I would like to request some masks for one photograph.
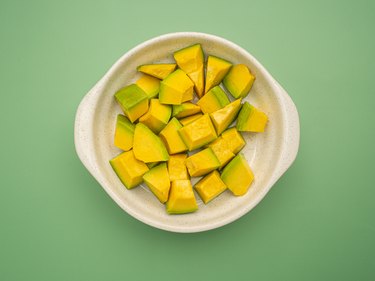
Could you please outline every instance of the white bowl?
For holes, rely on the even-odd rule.
[[[298,112],[293,102],[286,92],[258,61],[246,51],[232,42],[219,37],[207,34],[191,32],[180,32],[163,35],[147,41],[137,46],[121,57],[86,95],[81,102],[76,113],[75,128],[75,144],[77,153],[83,164],[116,203],[130,215],[145,223],[157,228],[177,232],[198,232],[216,228],[229,223],[239,218],[248,212],[258,204],[276,182],[291,165],[297,155],[300,133]],[[121,152],[113,144],[116,115],[121,111],[114,98],[114,93],[121,88],[135,81],[141,75],[136,71],[136,67],[142,64],[173,61],[173,52],[194,43],[200,43],[206,55],[214,55],[225,59],[235,64],[240,63],[246,64],[256,76],[256,80],[246,100],[258,107],[268,115],[269,122],[264,133],[254,134],[243,134],[247,143],[243,151],[255,175],[255,179],[247,194],[241,197],[235,197],[228,190],[205,206],[196,195],[199,206],[199,210],[194,213],[181,215],[167,215],[165,208],[144,185],[128,191],[122,184],[110,166],[109,160]]]

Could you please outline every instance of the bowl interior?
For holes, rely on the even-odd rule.
[[[142,44],[125,54],[110,70],[105,76],[103,85],[100,89],[100,96],[96,105],[93,125],[95,154],[96,168],[104,181],[104,188],[111,191],[117,198],[117,203],[130,214],[142,221],[153,226],[171,231],[190,232],[206,230],[221,226],[234,220],[247,212],[256,205],[272,185],[270,181],[277,166],[283,137],[282,106],[279,98],[276,94],[269,76],[263,68],[251,55],[232,43],[218,37],[192,33],[182,33],[171,36],[160,37]],[[247,194],[241,197],[235,197],[228,190],[205,206],[196,193],[199,209],[196,213],[181,215],[167,215],[165,208],[144,185],[128,191],[119,180],[109,164],[110,159],[122,152],[113,145],[113,140],[116,118],[121,111],[114,98],[114,93],[121,88],[135,81],[140,75],[135,69],[142,64],[162,62],[173,62],[173,52],[194,43],[200,43],[206,55],[214,55],[225,59],[235,64],[240,63],[246,64],[257,77],[249,95],[245,100],[258,107],[268,115],[269,121],[265,132],[257,134],[245,132],[244,137],[247,143],[242,152],[248,161],[255,175],[255,179]]]

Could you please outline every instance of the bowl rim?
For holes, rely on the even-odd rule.
[[[260,203],[275,183],[286,171],[293,163],[298,153],[300,137],[300,132],[299,115],[296,107],[289,95],[261,64],[259,63],[257,59],[244,49],[231,41],[215,35],[198,32],[175,32],[157,36],[135,46],[120,57],[110,68],[88,93],[84,96],[79,105],[76,112],[74,128],[74,140],[76,152],[82,163],[112,199],[126,212],[138,220],[153,227],[173,232],[189,233],[206,231],[220,227],[230,223],[238,219],[247,213]],[[250,58],[259,71],[264,75],[270,86],[283,102],[280,104],[283,112],[289,114],[283,114],[285,129],[285,134],[282,142],[281,155],[276,166],[273,176],[252,203],[248,205],[226,219],[221,220],[208,224],[194,227],[180,226],[172,226],[161,223],[143,216],[127,206],[105,181],[96,167],[94,157],[90,156],[88,145],[93,132],[89,132],[91,127],[87,117],[92,116],[96,111],[92,108],[87,107],[93,100],[100,98],[100,91],[109,79],[126,60],[144,48],[152,44],[165,40],[177,39],[185,36],[192,37],[202,38],[218,42],[225,45]]]

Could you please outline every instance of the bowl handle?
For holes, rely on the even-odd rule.
[[[284,109],[286,113],[284,121],[286,129],[283,142],[283,153],[281,157],[277,177],[280,178],[292,164],[296,158],[299,147],[300,137],[300,128],[299,115],[296,107],[290,96],[287,93],[277,81],[275,81],[277,87],[281,97],[283,99],[285,108]]]
[[[95,161],[94,157],[95,153],[91,153],[94,151],[94,131],[92,125],[95,111],[94,110],[98,97],[98,91],[102,84],[102,80],[100,80],[84,97],[80,103],[76,112],[74,130],[74,139],[76,151],[78,156],[84,165],[93,176],[98,168],[94,165]]]

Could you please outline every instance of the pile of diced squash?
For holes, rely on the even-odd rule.
[[[122,183],[129,189],[135,188],[144,182],[161,203],[166,205],[166,209],[169,214],[182,214],[196,211],[198,207],[194,191],[201,197],[205,205],[228,189],[236,196],[245,195],[254,179],[253,173],[241,150],[246,144],[241,132],[263,132],[268,120],[265,113],[246,102],[242,103],[242,99],[248,95],[255,80],[247,65],[241,64],[232,65],[228,60],[209,55],[206,60],[201,44],[195,44],[177,51],[173,54],[175,63],[141,65],[136,69],[143,74],[135,83],[118,90],[115,94],[115,98],[124,113],[117,116],[114,140],[114,145],[124,151],[109,162]],[[191,181],[191,177],[202,177],[193,187]],[[221,88],[222,83],[231,97]]]

